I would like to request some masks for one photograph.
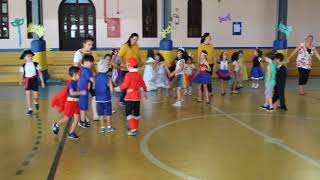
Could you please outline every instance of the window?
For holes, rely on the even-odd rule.
[[[8,0],[0,0],[0,39],[9,39],[9,26],[8,9]]]
[[[143,11],[142,15],[143,19],[143,37],[150,38],[154,38],[158,37],[157,27],[158,29],[157,22],[157,0],[143,0],[142,3],[142,7]]]
[[[202,5],[201,0],[188,0],[188,37],[197,37],[195,38],[201,37],[202,31]]]

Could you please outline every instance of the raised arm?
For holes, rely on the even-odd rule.
[[[299,46],[295,48],[293,52],[291,52],[291,53],[288,57],[286,61],[286,63],[289,63],[292,57],[300,50],[301,46]]]
[[[317,50],[316,48],[315,50],[315,54],[318,60],[320,61],[320,55],[318,51]]]

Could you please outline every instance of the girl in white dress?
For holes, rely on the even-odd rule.
[[[148,50],[147,57],[148,58],[146,62],[145,63],[144,78],[143,76],[144,80],[144,81],[147,87],[147,91],[152,91],[157,89],[158,88],[149,82],[152,80],[154,76],[153,64],[154,65],[156,61],[154,59],[154,54],[153,50]]]

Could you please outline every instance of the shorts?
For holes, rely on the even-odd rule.
[[[77,101],[66,101],[65,106],[64,112],[64,116],[71,117],[73,117],[75,115],[79,115],[80,113],[79,109],[79,105]]]
[[[265,84],[265,97],[268,98],[272,98],[274,93],[274,87],[276,86],[273,85]]]
[[[126,104],[126,116],[130,116],[129,115],[136,117],[139,117],[140,115],[140,101],[127,101],[125,102]]]
[[[98,116],[111,116],[112,114],[112,103],[110,102],[99,102],[95,103],[97,104],[97,110]]]
[[[179,88],[184,88],[185,86],[185,81],[184,83],[185,79],[184,80],[185,76],[186,75],[180,74],[176,76],[174,82],[174,87]]]
[[[299,72],[299,85],[306,85],[308,81],[310,73],[310,69],[298,68]]]
[[[29,90],[37,92],[39,91],[39,85],[37,77],[33,77],[35,78],[26,78],[25,81],[25,90],[27,91],[31,91]]]
[[[89,96],[87,95],[80,95],[79,100],[79,109],[82,111],[86,111],[88,110],[89,102]]]

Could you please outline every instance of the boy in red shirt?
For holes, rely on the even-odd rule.
[[[141,99],[140,88],[143,88],[144,92],[146,93],[147,89],[144,80],[143,82],[143,78],[141,75],[138,71],[138,61],[137,59],[132,57],[127,60],[127,64],[126,64],[129,71],[130,72],[126,74],[124,81],[120,87],[121,90],[127,90],[127,93],[125,97],[126,109],[126,113],[128,124],[130,128],[128,132],[129,137],[130,136],[136,136],[139,125],[140,115],[140,103]],[[147,95],[145,94],[145,99],[147,99]]]

